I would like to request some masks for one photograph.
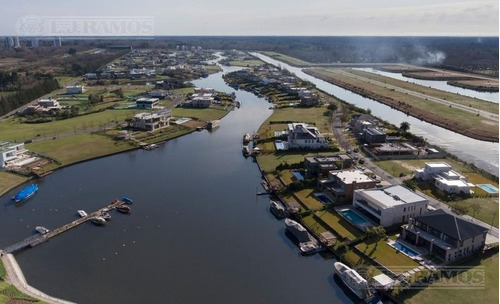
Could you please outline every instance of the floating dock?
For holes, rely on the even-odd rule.
[[[104,211],[108,210],[112,210],[126,203],[122,201],[116,200],[111,203],[111,204],[85,216],[55,229],[48,232],[48,233],[41,235],[37,234],[29,237],[20,242],[10,245],[3,250],[8,253],[13,253],[22,249],[27,248],[33,247],[40,244],[45,242],[54,237],[80,225],[86,222],[96,216],[100,215]]]

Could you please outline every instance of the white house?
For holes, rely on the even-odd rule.
[[[451,169],[451,166],[446,163],[442,162],[427,162],[424,168],[415,170],[415,178],[424,180],[425,181],[434,181],[436,187],[448,193],[465,194],[470,194],[471,190],[475,185],[468,182],[466,177]]]
[[[363,189],[354,191],[353,202],[353,206],[377,224],[382,226],[387,227],[406,222],[411,218],[424,214],[427,210],[428,200],[405,187],[398,185],[383,188]]]
[[[24,143],[12,143],[4,141],[0,141],[0,168],[4,168],[7,164],[9,162],[14,161],[20,157],[25,153],[28,151],[24,149]]]
[[[306,123],[288,123],[289,132],[288,139],[288,144],[290,149],[303,149],[301,148],[318,149],[327,148],[329,143],[327,139],[322,135],[316,127],[307,125]]]
[[[77,86],[66,86],[66,94],[80,94],[84,92],[84,86],[75,85]]]
[[[135,115],[134,118],[133,127],[139,129],[149,131],[154,131],[160,129],[165,128],[169,126],[169,120],[172,116],[171,111],[166,109],[162,110],[152,113],[140,113]]]
[[[185,104],[186,107],[199,108],[206,108],[210,107],[213,103],[214,101],[214,97],[197,96],[187,101]]]
[[[136,100],[136,107],[139,108],[148,109],[152,109],[158,105],[159,103],[159,99],[157,98],[140,98]]]

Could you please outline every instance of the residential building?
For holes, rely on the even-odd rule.
[[[97,74],[95,73],[86,73],[84,76],[85,79],[88,80],[93,80],[97,79]]]
[[[5,47],[10,48],[14,47],[14,41],[13,37],[5,37]]]
[[[84,86],[78,85],[74,85],[76,86],[66,86],[66,94],[80,94],[84,92]]]
[[[198,88],[198,87],[194,89],[194,93],[203,94],[207,93],[211,93],[214,94],[215,92],[216,91],[212,88]]]
[[[353,127],[353,129],[359,133],[362,133],[364,129],[369,128],[373,128],[378,126],[378,122],[377,119],[372,116],[368,114],[359,114],[361,115],[354,116],[354,117],[351,122],[351,124]]]
[[[353,170],[344,170],[330,171],[328,174],[328,179],[319,181],[318,185],[322,190],[330,195],[337,202],[351,201],[355,190],[362,189],[367,189],[376,187],[377,182],[359,170],[351,169]]]
[[[309,125],[305,123],[292,123],[288,124],[289,130],[288,139],[288,143],[289,149],[301,149],[305,148],[312,149],[320,149],[327,148],[329,144],[328,140],[319,132],[318,128]]]
[[[362,132],[362,137],[365,142],[370,144],[379,143],[384,143],[386,140],[386,136],[385,132],[378,128],[374,127],[367,127],[369,128],[364,128]]]
[[[309,156],[304,158],[304,164],[307,170],[307,174],[310,176],[319,176],[326,177],[330,171],[336,170],[340,168],[341,170],[349,168],[352,164],[353,160],[352,158],[346,155],[336,155],[332,156],[318,155],[313,156]]]
[[[405,187],[400,185],[394,185],[389,187],[381,188],[355,190],[353,198],[353,207],[360,211],[379,226],[388,227],[398,224],[405,223],[411,218],[424,214],[427,210],[428,200]]]
[[[401,237],[406,241],[422,248],[429,253],[441,259],[446,263],[461,259],[472,254],[482,250],[485,244],[488,228],[479,225],[468,221],[456,215],[451,214],[441,209],[427,212],[427,213],[410,220],[408,224],[404,225]]]
[[[300,105],[306,107],[311,107],[315,106],[319,104],[319,100],[317,95],[307,95],[309,96],[304,96],[300,97]]]
[[[158,106],[159,102],[159,99],[157,98],[140,98],[136,100],[136,106],[137,108],[148,109],[152,109],[157,106]]]
[[[61,109],[61,107],[59,103],[56,99],[48,98],[50,99],[41,99],[37,102],[40,107],[43,108],[42,111],[45,110],[57,110]]]
[[[148,91],[148,96],[154,98],[164,99],[167,95],[167,91],[166,90],[158,89],[157,90],[153,90],[149,92]]]
[[[15,36],[14,39],[14,48],[19,48],[21,47],[20,44],[19,36]]]
[[[210,97],[198,96],[187,101],[184,105],[185,107],[200,108],[206,108],[210,107],[213,103],[214,101],[214,97]]]
[[[62,45],[62,41],[60,37],[55,37],[57,38],[54,38],[53,42],[53,46],[56,47],[61,47]]]
[[[165,128],[169,126],[169,120],[172,116],[171,111],[166,109],[165,109],[151,113],[139,113],[134,116],[133,127],[137,129],[148,131],[154,131],[160,129]]]
[[[469,195],[471,192],[471,188],[475,187],[475,185],[468,182],[466,177],[455,171],[451,169],[451,166],[446,163],[442,162],[427,162],[424,168],[415,170],[415,178],[420,179],[426,181],[433,181],[435,186],[439,189],[445,192],[449,193],[460,194],[464,194]]]
[[[16,160],[26,153],[27,151],[24,147],[24,143],[12,143],[4,141],[0,141],[0,168],[3,168],[8,165],[8,163]]]

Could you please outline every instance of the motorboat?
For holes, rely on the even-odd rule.
[[[242,152],[245,157],[249,156],[251,153],[250,148],[246,145],[244,145],[242,149]]]
[[[295,221],[287,218],[285,221],[286,229],[297,239],[299,243],[306,243],[310,242],[312,237],[302,225]]]
[[[334,267],[335,273],[340,277],[342,281],[357,297],[361,299],[365,299],[372,296],[371,290],[367,280],[362,277],[359,273],[344,264],[339,262],[335,262]]]
[[[111,220],[111,216],[109,212],[105,211],[104,210],[101,214],[101,217],[108,221]]]
[[[82,218],[87,216],[88,214],[83,210],[78,210],[77,212],[80,217],[82,217]]]
[[[220,126],[220,120],[213,120],[209,122],[208,121],[207,128],[207,129],[212,130],[216,129],[217,128]]]
[[[131,212],[131,208],[129,206],[123,205],[119,205],[121,206],[116,207],[116,210],[122,213],[129,213]]]
[[[286,213],[285,214],[285,209],[281,203],[271,200],[270,201],[270,208],[271,212],[278,218],[281,219],[285,217]]]
[[[36,231],[42,235],[43,235],[49,232],[50,230],[42,226],[37,226],[35,229]]]
[[[243,142],[244,144],[248,144],[249,143],[251,139],[251,135],[249,133],[245,133],[243,137]]]
[[[38,187],[35,183],[24,188],[13,197],[12,200],[13,200],[17,203],[21,202],[28,199],[34,195],[38,190]]]
[[[130,198],[126,197],[122,197],[121,200],[122,201],[128,204],[132,204],[133,202],[134,201]]]
[[[99,216],[95,216],[95,217],[90,218],[90,221],[95,224],[100,226],[105,224],[106,222],[106,221],[103,217]]]

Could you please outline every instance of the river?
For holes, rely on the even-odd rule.
[[[300,78],[311,82],[324,91],[359,107],[366,109],[370,109],[372,114],[399,127],[401,122],[406,121],[410,123],[411,127],[410,131],[415,134],[426,138],[429,143],[439,146],[463,160],[473,164],[482,169],[494,175],[498,176],[499,172],[499,144],[495,143],[476,140],[420,120],[396,110],[376,101],[366,98],[347,90],[304,73],[301,68],[296,68],[285,63],[259,53],[251,53],[255,56],[268,63],[285,68],[295,74]]]
[[[64,168],[38,181],[40,191],[23,205],[14,205],[9,199],[19,188],[12,191],[1,198],[3,206],[0,210],[0,248],[21,240],[34,233],[34,226],[41,225],[53,229],[75,219],[77,209],[93,211],[124,195],[133,198],[132,213],[128,215],[112,212],[113,219],[103,228],[86,223],[36,247],[20,252],[16,257],[29,283],[50,295],[81,303],[352,303],[350,299],[332,277],[334,260],[326,260],[317,254],[306,258],[299,254],[299,250],[285,235],[284,222],[276,220],[269,211],[268,196],[256,196],[256,190],[260,187],[261,175],[256,164],[241,155],[241,138],[244,133],[256,131],[262,123],[271,113],[265,100],[245,91],[235,91],[222,82],[222,74],[235,69],[226,67],[224,71],[193,82],[198,87],[210,87],[229,93],[235,92],[243,107],[229,113],[221,122],[221,127],[212,133],[207,131],[197,132],[169,141],[153,151],[136,150],[87,162]]]
[[[355,68],[355,69],[377,74],[383,76],[392,78],[416,84],[441,90],[466,96],[483,100],[495,103],[499,103],[499,92],[482,92],[463,88],[450,85],[446,81],[428,80],[424,80],[407,77],[402,75],[402,73],[381,71],[377,69],[371,68]]]

